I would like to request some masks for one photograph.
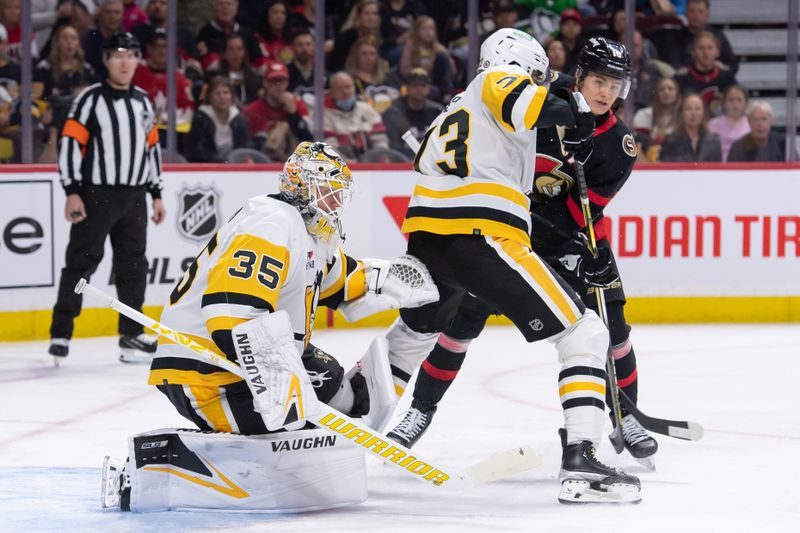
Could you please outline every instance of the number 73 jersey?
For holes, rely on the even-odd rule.
[[[454,97],[427,131],[414,162],[415,171],[420,172],[402,228],[404,232],[424,231],[440,234],[468,234],[502,237],[530,246],[530,224],[528,192],[532,190],[536,155],[536,123],[547,96],[547,88],[535,85],[522,68],[510,64],[491,68],[479,73],[462,93]]]
[[[249,199],[241,210],[216,233],[191,265],[173,291],[161,317],[162,322],[216,353],[236,362],[231,335],[234,326],[275,310],[284,310],[289,314],[299,358],[310,338],[316,309],[319,303],[335,308],[339,303],[357,298],[365,293],[366,283],[362,265],[339,250],[331,254],[327,246],[309,235],[301,216],[295,207],[267,195]],[[221,386],[242,380],[238,376],[205,362],[191,351],[168,340],[160,339],[158,349],[151,365],[149,383],[153,385],[172,384]]]

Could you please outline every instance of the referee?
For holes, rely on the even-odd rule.
[[[141,312],[146,285],[147,261],[145,256],[147,224],[146,192],[152,196],[152,221],[159,225],[165,218],[166,212],[161,199],[161,158],[154,112],[146,93],[130,84],[141,56],[139,41],[129,33],[117,33],[103,43],[103,60],[108,72],[106,81],[88,87],[76,97],[64,126],[59,148],[58,169],[67,198],[65,216],[72,226],[50,330],[51,342],[49,353],[58,359],[68,356],[74,318],[80,314],[82,298],[73,291],[80,277],[89,277],[96,269],[103,256],[106,237],[110,236],[113,253],[113,272],[119,300]],[[142,326],[121,315],[119,319],[120,360],[124,362],[148,362],[157,348],[155,338],[144,334]]]

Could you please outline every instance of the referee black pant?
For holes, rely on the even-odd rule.
[[[140,312],[144,299],[148,263],[145,255],[147,224],[146,192],[144,187],[83,186],[79,192],[84,204],[87,217],[82,222],[72,225],[66,255],[65,266],[62,270],[57,301],[54,307],[50,332],[51,338],[71,338],[73,331],[73,319],[81,313],[82,295],[75,294],[74,288],[80,278],[90,278],[103,257],[106,237],[110,236],[113,254],[112,267],[119,301]],[[143,327],[120,314],[118,330],[121,335],[135,336],[143,333]]]

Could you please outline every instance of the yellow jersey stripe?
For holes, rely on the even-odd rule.
[[[471,184],[447,190],[435,190],[419,185],[415,186],[412,195],[432,198],[437,199],[449,199],[462,197],[479,194],[483,195],[499,197],[512,202],[518,205],[527,211],[530,206],[528,198],[522,193],[511,188],[497,183],[473,183]]]
[[[453,219],[444,219],[429,217],[412,217],[405,219],[401,229],[402,233],[409,233],[417,231],[425,231],[436,234],[447,235],[455,234],[474,235],[478,230],[480,234],[509,240],[530,248],[530,237],[527,232],[503,223],[477,218]]]
[[[507,254],[527,271],[545,292],[553,303],[554,303],[571,324],[576,322],[578,318],[573,310],[573,306],[571,301],[562,288],[556,282],[547,269],[535,255],[529,249],[521,248],[517,242],[511,242],[500,239],[495,239],[504,251]]]
[[[481,99],[497,121],[500,124],[507,130],[511,132],[515,132],[515,127],[510,121],[510,117],[504,116],[503,107],[507,97],[521,83],[531,84],[530,78],[525,79],[524,77],[517,74],[506,73],[501,71],[492,71],[487,73],[484,79],[481,91]]]
[[[253,318],[244,318],[225,316],[220,316],[216,317],[213,317],[206,320],[206,327],[210,334],[219,330],[231,330],[235,326],[251,320]]]
[[[362,296],[366,293],[366,280],[365,271],[362,263],[359,260],[357,269],[347,276],[347,281],[344,298],[345,301],[350,301]]]
[[[215,431],[232,432],[231,425],[226,416],[220,400],[220,391],[219,387],[188,385],[192,395],[195,398],[197,407]]]
[[[339,248],[339,255],[337,263],[334,267],[339,269],[339,274],[335,281],[328,287],[321,291],[319,298],[320,301],[330,297],[344,288],[346,282],[347,272],[347,264],[346,257],[343,251]]]
[[[534,95],[524,115],[524,123],[526,128],[531,129],[534,127],[546,99],[547,93],[547,89],[542,86],[538,86]]]
[[[605,396],[606,388],[604,384],[592,382],[573,382],[564,385],[559,388],[559,395],[562,396],[569,393],[579,391],[593,391]]]
[[[222,371],[209,374],[202,374],[196,371],[190,370],[159,369],[155,370],[151,370],[148,379],[148,385],[163,385],[165,381],[169,384],[191,384],[213,386],[221,386],[243,381],[243,378],[226,371]]]

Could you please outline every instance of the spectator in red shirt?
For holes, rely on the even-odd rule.
[[[696,93],[700,95],[711,115],[716,116],[721,112],[720,97],[723,90],[728,86],[736,83],[735,77],[728,67],[717,62],[719,55],[719,44],[716,37],[711,32],[703,31],[696,36],[692,45],[692,54],[693,62],[678,71],[675,76],[683,94]]]
[[[298,142],[314,140],[305,118],[309,116],[307,108],[300,98],[288,91],[289,74],[286,65],[276,62],[268,65],[264,80],[265,95],[244,107],[244,114],[250,125],[250,131],[257,144],[272,160],[283,161],[292,153]]]
[[[261,50],[263,56],[268,62],[277,61],[287,64],[291,62],[293,57],[293,53],[291,44],[290,27],[287,23],[289,10],[288,5],[284,0],[273,0],[267,7],[266,19],[264,28],[260,33],[256,34]]]
[[[166,32],[160,28],[153,33],[147,47],[148,59],[140,63],[133,78],[132,83],[146,91],[153,104],[158,124],[163,126],[167,122],[167,49]],[[175,71],[176,87],[176,102],[177,106],[176,115],[177,128],[188,131],[188,127],[191,122],[195,105],[191,92],[191,83],[181,71]]]
[[[20,63],[22,46],[21,37],[21,5],[20,0],[3,0],[1,5],[0,14],[0,21],[6,28],[8,37],[7,42],[6,55],[8,59],[16,63]],[[31,39],[31,52],[34,59],[38,58],[38,50],[35,39]]]
[[[352,159],[359,158],[367,151],[374,148],[389,148],[389,140],[380,114],[368,104],[357,100],[355,86],[353,79],[347,72],[341,71],[332,75],[330,79],[330,90],[324,102],[325,109],[323,118],[325,141],[347,158]]]
[[[129,32],[135,27],[148,21],[148,17],[144,10],[136,4],[136,0],[124,0],[124,6],[122,24],[124,31]]]

